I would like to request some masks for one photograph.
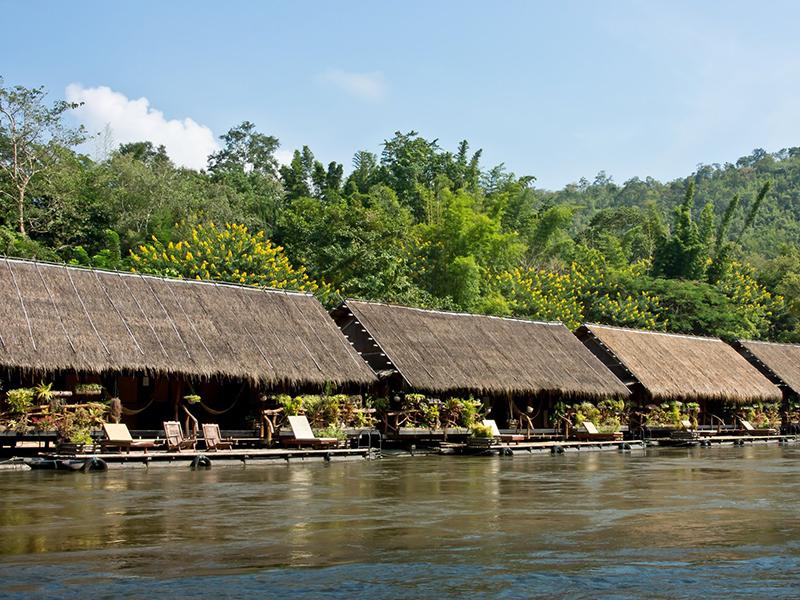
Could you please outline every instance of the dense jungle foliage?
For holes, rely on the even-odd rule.
[[[329,307],[345,296],[421,306],[564,322],[570,328],[586,321],[726,337],[800,341],[800,147],[769,153],[759,149],[733,163],[698,166],[694,174],[668,182],[635,178],[619,184],[603,173],[556,191],[537,189],[535,177],[510,173],[502,164],[487,168],[465,140],[452,151],[413,132],[398,132],[384,141],[380,155],[358,151],[347,170],[342,163],[321,164],[307,146],[295,152],[290,164],[280,165],[275,156],[280,141],[245,121],[229,130],[203,172],[176,167],[163,148],[147,142],[123,144],[96,160],[76,150],[88,133],[63,125],[71,104],[48,104],[43,90],[4,86],[0,79],[0,254],[195,278],[208,278],[315,292]]]

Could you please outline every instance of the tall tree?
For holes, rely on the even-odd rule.
[[[295,149],[291,163],[280,167],[280,175],[286,194],[287,199],[291,201],[303,197],[314,197],[318,199],[331,200],[338,195],[342,186],[343,172],[343,165],[332,161],[326,169],[322,163],[316,160],[312,152],[308,146],[304,146],[301,152]]]
[[[705,272],[705,260],[708,250],[708,238],[710,229],[707,209],[701,221],[702,227],[698,227],[692,216],[692,210],[694,206],[695,186],[694,181],[690,181],[687,187],[683,202],[676,208],[673,228],[670,235],[656,250],[653,263],[653,271],[655,275],[673,279],[701,279]]]
[[[708,281],[713,284],[719,282],[724,276],[728,268],[733,248],[733,244],[728,239],[730,229],[733,218],[739,206],[739,195],[734,195],[727,207],[717,231],[714,248],[714,254],[712,258],[712,262],[708,270]]]
[[[245,121],[219,137],[224,143],[224,147],[219,151],[211,155],[208,160],[209,171],[216,174],[231,170],[256,173],[273,177],[278,177],[278,162],[274,155],[280,144],[278,138],[258,132],[253,122]]]
[[[26,236],[26,194],[32,182],[51,167],[60,149],[77,145],[86,139],[84,127],[72,128],[64,126],[62,118],[67,111],[76,108],[81,104],[57,101],[50,105],[45,104],[46,93],[43,87],[27,88],[22,86],[4,87],[0,77],[0,171],[10,185],[11,192],[0,185],[0,192],[10,198],[16,205],[16,219],[19,233]]]

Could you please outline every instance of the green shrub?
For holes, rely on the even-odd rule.
[[[459,398],[450,398],[446,400],[441,408],[441,422],[446,426],[469,427],[478,420],[479,410],[481,406],[481,402],[470,398],[466,400]]]
[[[36,398],[39,402],[44,403],[49,403],[54,397],[52,390],[53,382],[46,384],[42,382],[34,388]]]
[[[294,398],[287,394],[281,394],[275,397],[275,401],[283,408],[286,415],[291,416],[295,416],[301,414],[303,407],[303,398],[298,396]]]
[[[33,388],[18,388],[7,391],[7,402],[12,413],[19,415],[25,414],[32,408],[35,392]]]
[[[473,423],[470,428],[470,433],[472,437],[477,438],[482,438],[484,439],[493,437],[492,427],[481,423]]]
[[[323,428],[315,430],[315,436],[323,438],[335,438],[342,441],[347,439],[347,435],[343,429],[337,425],[329,425]]]
[[[78,444],[91,444],[93,441],[90,430],[87,428],[76,428],[70,435],[68,439],[71,443]]]

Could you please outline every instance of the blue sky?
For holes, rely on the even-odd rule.
[[[379,152],[381,142],[397,130],[415,130],[451,149],[463,138],[484,150],[484,167],[503,162],[515,173],[535,175],[541,187],[554,188],[604,170],[620,182],[633,176],[667,179],[690,173],[698,163],[730,162],[759,146],[771,151],[800,144],[800,41],[800,2],[576,2],[300,2],[45,2],[0,0],[7,25],[0,37],[0,72],[6,84],[45,85],[53,98],[69,96],[87,101],[79,116],[96,132],[109,122],[115,142],[148,137],[165,144],[179,162],[196,165],[221,133],[245,118],[281,140],[283,155],[307,143],[322,161],[338,160],[348,166],[356,149]]]

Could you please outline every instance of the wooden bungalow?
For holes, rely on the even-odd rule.
[[[733,345],[742,355],[766,377],[781,389],[783,396],[782,416],[784,428],[794,433],[800,432],[800,345],[757,341],[739,340]]]
[[[781,399],[781,391],[729,345],[718,338],[671,334],[591,324],[585,324],[576,331],[577,336],[631,391],[643,425],[655,426],[654,420],[648,423],[647,410],[658,410],[663,403],[680,402],[677,411],[691,418],[697,418],[700,425],[709,428],[736,428],[737,408],[753,403],[773,403]],[[689,403],[697,403],[696,415],[690,415]],[[674,405],[667,410],[675,411]]]
[[[0,377],[6,389],[52,381],[55,389],[75,390],[78,383],[101,383],[109,395],[121,398],[125,422],[139,429],[158,428],[163,419],[175,417],[182,397],[195,393],[203,399],[197,416],[238,430],[257,422],[260,412],[259,398],[266,392],[322,388],[327,385],[350,389],[373,384],[376,377],[347,342],[320,303],[312,295],[206,281],[180,280],[131,273],[111,272],[29,261],[0,258]]]
[[[421,392],[446,398],[473,396],[491,405],[491,416],[502,426],[512,420],[520,427],[521,414],[527,414],[536,428],[550,427],[554,406],[561,401],[573,402],[628,397],[628,391],[573,335],[563,324],[428,310],[370,302],[348,300],[332,312],[334,319],[355,348],[381,378],[389,396],[411,392]]]

